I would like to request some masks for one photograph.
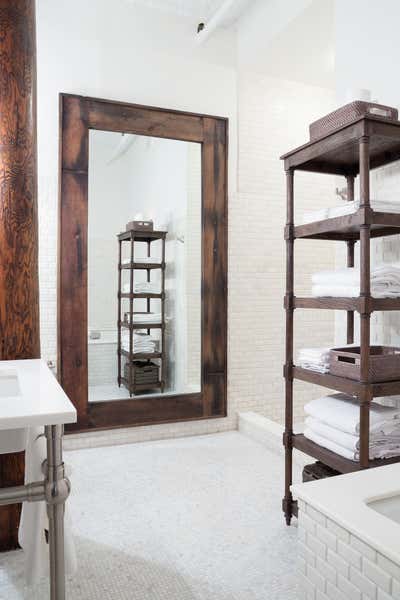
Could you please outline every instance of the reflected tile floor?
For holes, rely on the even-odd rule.
[[[70,500],[70,508],[77,547],[79,568],[74,577],[68,578],[67,599],[75,600],[297,600],[296,573],[296,526],[286,528],[281,512],[283,459],[237,432],[229,432],[190,438],[79,450],[66,453],[66,461],[71,465],[73,490]],[[23,586],[23,556],[21,551],[0,555],[0,600],[45,600],[49,597],[47,581],[32,589]]]

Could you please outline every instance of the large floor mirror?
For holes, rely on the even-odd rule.
[[[60,243],[59,266],[59,377],[64,389],[77,407],[79,420],[75,430],[126,426],[225,416],[226,412],[226,355],[227,185],[227,119],[62,94],[60,98]]]

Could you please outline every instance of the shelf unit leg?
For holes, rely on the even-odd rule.
[[[364,391],[360,399],[360,466],[366,468],[369,464],[369,413],[371,397],[371,392],[369,384],[370,331],[370,300],[371,296],[370,281],[370,227],[367,216],[370,205],[370,192],[369,181],[370,177],[369,152],[369,137],[363,136],[359,141],[360,175],[360,211],[364,216],[364,222],[360,228],[360,296],[364,301],[364,308],[360,315],[360,382],[365,385]]]
[[[122,358],[121,351],[121,319],[122,321],[121,313],[121,309],[122,277],[122,242],[123,241],[119,240],[118,277],[118,321],[117,325],[118,337],[118,386],[121,387],[121,375],[122,377],[121,362]]]
[[[294,217],[294,171],[291,169],[286,172],[287,196],[286,252],[286,296],[285,300],[286,314],[286,340],[285,363],[285,430],[284,434],[285,458],[285,494],[282,505],[285,516],[286,524],[290,525],[293,514],[293,498],[291,493],[292,477],[293,441],[293,376],[292,372],[293,366],[293,335],[294,305],[293,301],[294,293],[294,237],[293,233]]]
[[[351,344],[354,343],[354,311],[347,311],[347,334],[346,336],[347,344]],[[347,241],[347,267],[354,267],[355,245],[355,241]],[[354,176],[346,176],[347,186],[347,201],[354,201]]]

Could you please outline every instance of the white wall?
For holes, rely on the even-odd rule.
[[[398,24],[400,17],[400,3],[396,0],[381,0],[379,4],[364,2],[360,0],[336,0],[335,27],[336,81],[337,105],[343,104],[346,100],[347,89],[371,89],[372,98],[384,104],[400,108],[400,81],[394,70],[395,61],[400,52],[400,38],[398,34]],[[371,176],[371,196],[380,199],[400,200],[399,192],[400,186],[400,163],[393,164],[373,172]],[[400,322],[398,313],[372,313],[372,342],[400,345]],[[400,236],[391,236],[387,238],[373,240],[371,244],[372,254],[372,263],[400,261]],[[341,337],[344,325],[344,314],[338,314],[336,320],[336,335]],[[341,266],[345,264],[345,252],[342,245],[338,245],[337,256],[337,264]],[[359,248],[356,244],[356,257],[358,262]],[[356,332],[358,337],[358,326]]]

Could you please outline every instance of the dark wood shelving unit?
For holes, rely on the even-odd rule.
[[[129,230],[118,235],[119,250],[118,271],[118,369],[118,386],[122,384],[128,389],[130,396],[137,393],[159,388],[163,392],[165,388],[166,364],[165,321],[165,253],[166,231]],[[151,353],[135,352],[134,332],[138,330],[146,330],[148,335],[152,329],[161,330],[160,348],[158,352]],[[152,300],[159,300],[161,305],[161,323],[134,323],[134,303],[135,299],[146,299],[146,313],[150,313]],[[146,361],[150,364],[151,359],[157,359],[160,365],[159,370],[160,375],[159,380],[150,384],[142,384],[135,382],[135,361]],[[161,273],[160,288],[160,293],[134,293],[135,275],[136,270],[147,271],[147,282],[151,282],[151,272],[159,269]],[[161,240],[161,261],[150,263],[135,259],[135,245],[138,241],[147,245],[147,256],[151,257],[151,243]],[[122,261],[122,246],[124,242],[129,243],[130,247],[130,259],[128,263]],[[122,271],[129,270],[129,292],[123,292]],[[129,351],[122,348],[122,330],[129,330]],[[128,366],[128,378],[123,373],[123,358]],[[123,310],[123,300],[129,300],[129,310]],[[129,316],[127,320],[122,318],[122,313]]]
[[[370,403],[374,397],[400,394],[400,380],[376,383],[368,381],[370,350],[370,320],[372,311],[387,311],[400,310],[400,298],[372,298],[370,286],[370,238],[400,234],[400,215],[372,211],[370,203],[370,171],[400,159],[400,123],[373,116],[364,116],[317,140],[308,143],[288,153],[283,156],[287,185],[287,218],[285,230],[286,250],[286,291],[284,303],[286,314],[286,343],[284,372],[285,380],[285,430],[283,438],[285,449],[285,495],[282,503],[286,521],[290,525],[292,516],[297,514],[297,507],[290,490],[292,482],[292,455],[295,448],[344,474],[400,461],[400,457],[388,459],[369,460],[369,413]],[[359,381],[327,374],[321,374],[293,365],[294,309],[318,309],[343,310],[347,312],[347,343],[354,343],[354,312],[360,313],[361,376]],[[346,459],[293,432],[293,383],[295,379],[353,395],[358,399],[360,407],[360,457],[358,462]],[[360,296],[356,298],[297,298],[294,293],[294,243],[296,239],[319,239],[341,241],[347,243],[347,267],[353,267],[356,241],[360,246]],[[347,199],[354,200],[355,177],[359,175],[360,191],[360,207],[355,213],[298,226],[294,225],[294,174],[296,170],[345,176],[347,183]]]

